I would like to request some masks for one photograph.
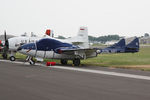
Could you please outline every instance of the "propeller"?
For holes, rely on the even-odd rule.
[[[5,38],[4,36],[5,40],[5,46],[7,50],[9,49],[9,45],[6,33],[6,30],[4,33]]]
[[[2,57],[5,59],[7,59],[7,55],[9,47],[8,39],[7,38],[6,31],[4,31],[4,39],[5,43],[4,44]]]

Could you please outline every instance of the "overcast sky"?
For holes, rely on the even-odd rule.
[[[56,36],[61,35],[69,37],[70,36],[75,36],[77,33],[80,26],[87,26],[89,31],[89,35],[98,36],[106,35],[111,34],[118,34],[122,36],[140,36],[144,34],[146,32],[150,33],[150,1],[148,0],[0,0],[0,34],[4,34],[3,33],[6,29],[8,34],[19,35],[23,34],[25,32],[29,33],[33,32],[39,36],[42,36],[47,28],[53,29]]]

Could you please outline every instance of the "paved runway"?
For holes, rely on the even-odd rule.
[[[17,63],[19,64],[16,64],[8,62],[1,62],[0,60],[0,100],[150,100],[150,80],[144,79],[133,78],[120,76],[109,75],[101,73],[100,74],[77,70],[60,69],[58,65],[58,68],[51,67],[35,66],[31,66],[23,64]],[[117,72],[121,73],[132,74],[142,76],[149,78],[150,76],[150,72],[138,71],[133,70],[111,69],[105,68],[89,67],[88,69],[93,69],[98,71]],[[80,68],[82,69],[86,69],[88,68]],[[65,67],[68,68],[73,68],[71,67]]]

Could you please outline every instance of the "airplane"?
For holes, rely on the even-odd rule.
[[[87,27],[80,27],[78,35],[72,40],[74,38],[71,38],[71,43],[63,42],[56,39],[48,38],[44,38],[40,40],[35,43],[30,43],[20,46],[17,51],[23,54],[28,55],[27,61],[28,60],[30,64],[35,64],[35,61],[31,58],[35,57],[38,60],[43,61],[44,58],[53,59],[60,59],[61,63],[61,64],[66,65],[68,60],[72,60],[74,65],[77,66],[81,65],[80,64],[80,60],[83,59],[85,59],[90,58],[98,56],[97,55],[96,49],[90,48],[89,49],[88,36],[88,32]]]
[[[9,58],[11,61],[15,61],[16,60],[15,55],[17,51],[17,48],[22,45],[28,43],[33,43],[41,39],[42,38],[44,37],[39,37],[35,36],[32,32],[30,37],[26,36],[26,34],[20,35],[22,36],[14,37],[7,39],[6,30],[4,33],[4,41],[1,41],[0,39],[0,52],[2,53],[2,57],[5,59],[7,59],[8,55],[8,53],[10,53]],[[52,31],[53,30],[48,30],[50,29],[46,30],[45,37],[49,36],[53,34]]]
[[[47,34],[43,37],[38,37],[33,34],[31,34],[31,37],[28,37],[26,33],[20,36],[7,39],[6,30],[4,33],[4,41],[1,42],[2,46],[0,46],[0,52],[2,53],[2,57],[5,59],[7,59],[8,55],[9,52],[9,58],[11,61],[15,61],[16,60],[15,55],[17,51],[17,48],[22,45],[28,43],[34,43],[43,38],[47,38],[51,37],[54,38],[53,30],[47,29],[45,34]],[[80,27],[79,34],[77,36],[73,37],[63,40],[57,39],[57,40],[68,43],[80,46],[80,48],[89,48],[88,41],[88,34],[85,33],[87,33],[87,29],[84,30],[85,27]],[[80,32],[81,31],[83,32]]]
[[[128,44],[126,45],[125,43],[125,39],[122,39],[117,43],[109,47],[107,47],[103,49],[99,50],[99,53],[134,53],[139,51],[139,40],[140,39],[136,38]]]

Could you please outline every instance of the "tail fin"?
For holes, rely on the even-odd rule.
[[[77,37],[81,40],[78,42],[83,42],[79,45],[84,48],[89,48],[89,44],[88,33],[88,28],[86,27],[80,27],[78,34],[78,36]]]
[[[130,47],[139,48],[139,40],[140,39],[136,38],[128,44],[127,45],[126,47]]]
[[[87,27],[80,27],[79,29],[78,36],[83,37],[87,38],[85,39],[88,40],[88,31]]]
[[[89,48],[89,44],[88,35],[88,28],[86,27],[80,27],[78,33],[78,35],[69,39],[69,41],[73,44],[78,46],[82,48]]]
[[[54,36],[53,31],[54,30],[47,29],[45,34],[48,36],[54,37],[52,36]]]
[[[51,35],[51,30],[49,29],[47,29],[45,34],[49,36]]]
[[[129,52],[138,52],[139,50],[139,40],[140,39],[136,38],[128,44],[126,46],[126,51]]]
[[[115,53],[124,52],[125,44],[125,39],[121,39],[119,42],[109,47],[107,47],[103,49],[101,49],[100,51],[96,51],[99,53]]]
[[[121,39],[118,43],[115,44],[111,47],[125,47],[125,39]]]

